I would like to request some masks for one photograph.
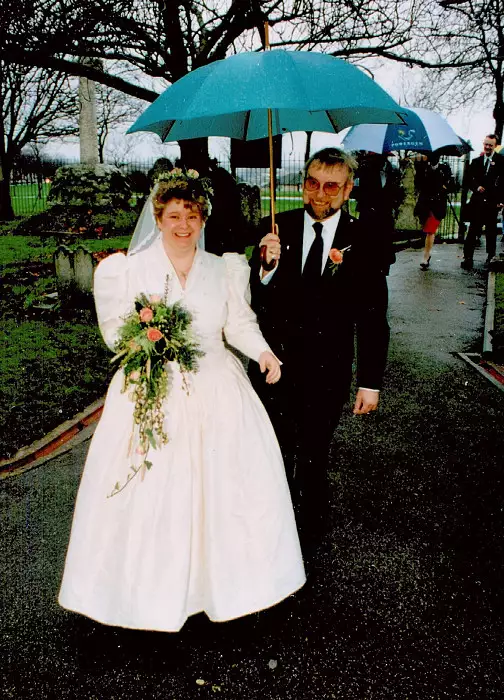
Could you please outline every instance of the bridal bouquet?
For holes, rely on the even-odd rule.
[[[119,330],[119,337],[115,347],[116,354],[110,362],[118,362],[124,373],[124,391],[129,391],[134,404],[134,426],[130,443],[130,455],[136,434],[136,454],[140,455],[141,462],[138,466],[132,465],[124,484],[116,483],[109,497],[120,493],[139,472],[144,476],[153,464],[147,459],[150,447],[157,449],[158,443],[166,444],[168,439],[163,426],[164,421],[163,402],[169,392],[168,361],[178,362],[187,391],[185,372],[197,372],[197,360],[203,355],[191,333],[191,314],[179,303],[167,305],[167,288],[163,299],[160,295],[147,296],[143,293],[135,299],[134,310],[124,318],[124,324]]]

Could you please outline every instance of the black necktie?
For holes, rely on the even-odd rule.
[[[310,284],[315,284],[320,281],[322,269],[323,241],[322,235],[323,225],[319,222],[313,223],[313,228],[315,232],[315,238],[311,246],[306,259],[302,274],[302,277],[304,281]]]

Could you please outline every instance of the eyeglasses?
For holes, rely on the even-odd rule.
[[[311,176],[307,176],[304,181],[304,188],[310,192],[314,192],[318,190],[322,186],[323,191],[326,195],[334,197],[338,195],[340,191],[344,186],[339,184],[335,182],[326,182],[321,185],[317,179]]]

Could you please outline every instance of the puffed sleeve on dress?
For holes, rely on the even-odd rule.
[[[260,354],[265,351],[271,351],[259,328],[256,317],[249,304],[250,300],[250,293],[249,282],[250,268],[244,255],[240,255],[236,253],[226,253],[222,256],[225,262],[228,285],[228,316],[223,330],[228,343],[253,360],[258,361]]]
[[[117,332],[123,321],[123,317],[130,311],[131,302],[128,298],[128,258],[122,253],[116,253],[109,256],[100,262],[95,270],[93,287],[95,303],[99,327],[105,342],[109,348],[113,350],[117,337]]]

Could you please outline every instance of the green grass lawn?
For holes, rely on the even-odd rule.
[[[492,342],[492,346],[496,361],[500,363],[504,363],[504,272],[497,272],[495,280],[495,303],[494,326],[494,334]]]
[[[13,263],[33,261],[39,262],[50,261],[51,258],[56,248],[57,244],[55,238],[42,238],[38,236],[27,236],[5,235],[0,237],[0,265],[9,265]]]
[[[12,204],[15,216],[24,216],[36,214],[45,210],[47,198],[50,186],[50,183],[42,182],[40,186],[36,183],[26,184],[19,184],[11,185],[10,190]]]
[[[0,266],[23,262],[50,262],[59,242],[55,237],[8,235],[0,236]],[[121,249],[129,247],[130,235],[126,236],[103,239],[78,239],[69,247],[74,248],[81,244],[91,252],[96,252],[109,249]]]
[[[53,318],[51,323],[41,319],[19,321],[16,317],[2,318],[0,334],[0,380],[2,388],[2,400],[0,404],[0,458],[11,457],[20,448],[43,436],[62,422],[81,411],[90,403],[104,394],[111,370],[109,361],[111,354],[103,343],[91,311],[79,313],[76,319]]]
[[[58,311],[55,280],[51,262],[57,243],[57,239],[32,236],[0,235],[0,272],[2,279],[0,321],[0,385],[3,389],[0,404],[0,458],[10,457],[20,448],[40,438],[104,394],[111,374],[110,360],[111,354],[102,341],[93,311],[81,309],[63,314]],[[79,241],[92,252],[127,247],[130,236],[116,238]],[[27,267],[15,263],[27,263]]]
[[[283,195],[277,195],[275,202],[276,206],[275,211],[279,213],[293,209],[299,208],[303,206],[302,197],[296,193],[290,193]],[[270,199],[269,194],[261,194],[261,212],[262,216],[267,216],[270,212]]]

